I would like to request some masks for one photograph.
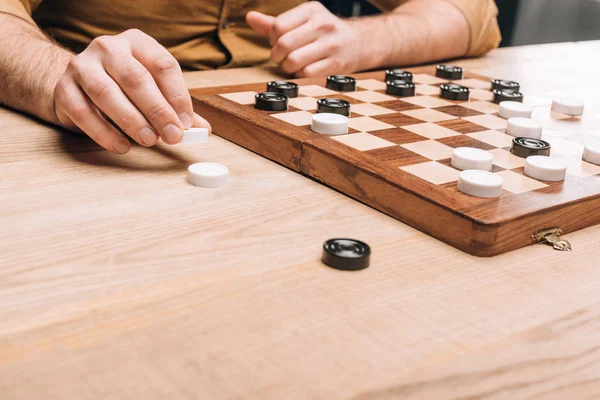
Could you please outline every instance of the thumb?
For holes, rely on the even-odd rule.
[[[266,36],[270,35],[272,27],[275,17],[271,16],[255,11],[251,11],[246,14],[246,20],[250,27],[256,31]]]

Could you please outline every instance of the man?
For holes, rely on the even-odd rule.
[[[143,146],[152,146],[160,139],[169,144],[179,143],[184,130],[192,126],[209,126],[208,122],[194,114],[180,68],[195,69],[239,67],[274,62],[285,72],[299,77],[346,73],[368,69],[415,64],[463,56],[478,56],[497,46],[500,38],[495,18],[497,10],[492,0],[372,0],[373,4],[387,13],[373,17],[343,20],[335,16],[319,3],[296,0],[261,1],[255,0],[155,0],[139,1],[105,0],[68,1],[64,0],[0,0],[0,103],[74,131],[82,131],[103,147],[118,154],[127,153],[131,146],[124,133]]]

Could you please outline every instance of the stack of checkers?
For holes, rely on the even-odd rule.
[[[523,103],[519,82],[495,78],[491,83],[492,101],[498,105],[498,116],[507,120],[506,133],[514,137],[510,151],[515,156],[526,159],[523,173],[535,179],[547,181],[560,181],[565,179],[567,164],[559,159],[550,157],[551,145],[546,141],[542,140],[543,128],[541,124],[532,119],[533,108]],[[460,147],[454,149],[451,160],[451,165],[460,171],[457,187],[459,191],[472,196],[490,198],[498,197],[502,194],[503,181],[502,177],[492,172],[494,157],[492,153],[476,148]],[[351,104],[346,99],[329,97],[316,100],[316,112],[312,117],[311,128],[313,132],[326,135],[343,135],[348,133],[351,113]],[[255,94],[255,108],[270,112],[287,111],[289,98],[298,97],[299,89],[297,83],[285,81],[268,82],[266,92]],[[469,102],[471,89],[453,81],[461,81],[464,77],[464,69],[451,65],[438,65],[436,69],[436,78],[448,81],[439,85],[439,98],[454,102]],[[416,96],[417,85],[413,82],[413,73],[402,69],[390,69],[385,72],[385,93],[400,98]],[[333,75],[326,78],[326,88],[342,93],[357,91],[357,81],[351,76]],[[555,112],[571,116],[582,116],[584,106],[581,102],[566,100],[554,100],[551,108]],[[600,144],[586,145],[583,155],[583,160],[600,165]]]

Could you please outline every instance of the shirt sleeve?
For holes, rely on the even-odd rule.
[[[469,48],[467,56],[480,56],[495,48],[499,45],[501,38],[500,32],[497,21],[498,10],[493,0],[445,0],[451,3],[459,9],[464,16],[468,23],[470,31],[470,37]],[[391,11],[409,0],[370,0],[370,2],[383,11]]]
[[[32,6],[28,0],[22,0],[24,1],[16,0],[0,0],[0,13],[10,14],[22,19],[35,25],[31,15]]]

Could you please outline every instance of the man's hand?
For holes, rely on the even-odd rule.
[[[54,90],[54,107],[57,119],[67,128],[81,130],[103,147],[118,154],[125,154],[130,148],[130,143],[115,126],[143,146],[153,146],[160,136],[168,145],[181,142],[184,130],[192,126],[211,127],[206,121],[194,114],[191,99],[185,84],[180,66],[173,56],[154,39],[138,30],[130,30],[115,36],[104,36],[96,38],[84,52],[72,58]]]
[[[252,28],[268,37],[272,48],[271,60],[280,66],[283,71],[300,77],[311,76],[320,76],[337,73],[350,72],[362,69],[363,51],[361,47],[358,33],[352,24],[337,17],[330,12],[320,2],[312,1],[301,5],[276,17],[269,16],[255,11],[249,12],[246,17],[248,23]]]

